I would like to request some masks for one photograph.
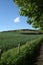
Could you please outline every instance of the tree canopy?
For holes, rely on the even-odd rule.
[[[19,11],[20,15],[27,17],[27,23],[34,25],[33,26],[33,27],[42,29],[43,31],[43,0],[13,0],[18,7],[19,7]]]

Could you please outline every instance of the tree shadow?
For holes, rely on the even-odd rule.
[[[36,64],[38,60],[38,58],[40,55],[40,51],[42,44],[41,44],[37,52],[37,54],[35,58],[34,59],[33,64],[30,65],[39,65],[37,64]],[[41,43],[42,43],[42,42],[41,41]]]

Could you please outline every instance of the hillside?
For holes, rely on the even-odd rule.
[[[33,56],[34,55],[36,57],[34,54],[36,54],[35,52],[37,52],[37,49],[36,48],[39,47],[40,43],[41,42],[40,39],[38,40],[38,38],[43,37],[42,35],[36,34],[36,31],[35,30],[27,30],[27,29],[22,29],[22,30],[10,30],[10,31],[3,31],[3,32],[0,32],[0,50],[2,51],[0,52],[0,65],[25,65],[25,62],[26,62],[26,65],[28,64],[28,62],[27,61],[29,61],[29,64],[31,65],[31,60],[32,58],[34,58],[34,57],[31,57],[31,59],[30,59],[30,55]],[[20,52],[20,56],[19,56],[18,51]],[[35,34],[33,34],[33,31]],[[28,44],[27,44],[28,41]],[[21,63],[24,63],[24,64]],[[34,62],[32,61],[32,62]],[[15,63],[15,62],[17,62]],[[16,64],[16,63],[18,63]],[[32,34],[32,35],[31,34]],[[21,51],[20,50],[21,50]],[[30,54],[31,53],[31,54]],[[12,60],[13,60],[13,61]],[[19,62],[20,61],[20,62]]]
[[[20,30],[15,30],[3,31],[4,32],[18,32],[24,34],[43,34],[43,32],[38,30],[26,29],[18,29]]]
[[[20,42],[21,46],[23,43],[24,45],[26,41],[29,41],[34,39],[38,37],[39,36],[41,35],[32,35],[24,34],[26,35],[19,33],[21,32],[14,32],[10,31],[12,32],[1,32],[0,35],[0,49],[3,49],[1,50],[6,51],[12,48],[17,47]]]

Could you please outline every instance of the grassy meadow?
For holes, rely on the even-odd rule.
[[[21,34],[21,31],[10,31],[8,32],[8,31],[7,32],[0,32],[0,48],[2,50],[2,54],[0,53],[0,65],[26,65],[26,64],[30,64],[31,65],[32,62],[33,62],[32,59],[34,59],[34,58],[37,54],[36,54],[38,52],[38,49],[40,46],[42,44],[40,43],[41,42],[43,36],[38,34],[27,34],[27,30],[26,30],[26,34]],[[30,58],[28,59],[28,58]],[[29,61],[27,62],[27,61]],[[22,31],[23,32],[23,31]],[[25,31],[24,31],[25,32]],[[20,45],[19,45],[20,44]],[[18,45],[19,45],[19,46]],[[36,53],[35,52],[36,52]],[[29,63],[28,63],[29,62]]]
[[[12,48],[17,47],[20,42],[21,46],[23,44],[27,41],[33,40],[34,39],[38,37],[40,35],[26,35],[25,33],[25,35],[18,32],[4,32],[0,33],[0,49],[5,50],[3,51],[8,50]]]

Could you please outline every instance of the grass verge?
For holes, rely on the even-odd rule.
[[[17,47],[6,52],[2,54],[1,58],[0,65],[30,65],[34,63],[32,62],[34,62],[36,57],[37,57],[39,49],[41,45],[42,38],[40,38],[42,37],[38,38],[29,42],[30,41],[25,42],[27,43],[21,46],[20,47],[20,53],[18,48],[19,47]]]

